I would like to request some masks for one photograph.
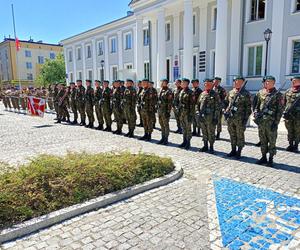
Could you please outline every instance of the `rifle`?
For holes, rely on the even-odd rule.
[[[235,106],[238,99],[241,95],[242,91],[244,90],[246,86],[248,81],[245,81],[238,93],[236,94],[233,100],[228,107],[224,113],[224,117],[226,121],[230,118],[233,117],[237,110],[237,107]]]
[[[290,107],[284,111],[283,116],[283,117],[285,120],[289,120],[293,118],[293,115],[291,114],[293,110],[298,104],[300,100],[300,94],[298,98],[296,98],[296,99]]]
[[[283,89],[288,81],[284,81],[286,82],[278,89],[276,93],[272,95],[269,99],[264,105],[260,112],[255,112],[254,115],[254,122],[258,125],[260,124],[262,120],[264,115],[270,113],[269,107],[273,100],[273,99],[277,97],[278,93],[280,93]]]

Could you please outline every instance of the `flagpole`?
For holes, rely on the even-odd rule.
[[[22,91],[22,88],[20,78],[20,72],[18,66],[19,66],[18,63],[19,59],[18,61],[18,50],[16,42],[17,42],[16,30],[15,23],[14,8],[13,4],[11,4],[12,10],[13,26],[14,31],[15,43],[16,51],[15,49],[16,55],[16,68],[17,74],[19,85],[20,91]]]

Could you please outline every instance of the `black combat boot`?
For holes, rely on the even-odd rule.
[[[286,151],[293,152],[294,150],[294,146],[293,141],[289,141],[289,145],[286,149]]]
[[[220,132],[217,132],[216,139],[216,140],[220,140]]]
[[[186,144],[184,148],[187,150],[189,150],[191,146],[190,141],[191,140],[186,140]]]
[[[196,136],[197,134],[196,127],[193,128],[192,136]]]
[[[183,142],[183,143],[179,145],[180,148],[184,148],[186,145],[187,141],[184,137]]]
[[[103,124],[99,124],[97,128],[95,129],[99,130],[103,130]]]
[[[77,125],[78,123],[76,118],[71,124],[73,125]]]
[[[80,124],[80,126],[86,126],[86,124],[85,120],[82,120]]]
[[[89,121],[89,123],[85,125],[85,128],[89,128],[91,123]]]
[[[163,143],[163,145],[168,145],[169,144],[168,137],[169,136],[165,136]]]
[[[130,131],[127,131],[129,132],[124,135],[125,137],[129,137]]]
[[[65,122],[66,122],[66,118],[64,116],[62,120],[60,121]]]
[[[227,157],[232,157],[236,156],[236,152],[237,154],[236,150],[236,146],[232,146],[232,148],[231,152],[227,154]]]
[[[299,148],[299,143],[296,142],[294,146],[294,151],[292,152],[298,152]]]
[[[58,120],[54,123],[56,124],[60,124],[61,122],[61,120],[60,119],[56,119]]]
[[[146,139],[146,141],[150,142],[152,139],[152,134],[150,133],[148,133],[148,135]]]
[[[66,122],[70,124],[71,124],[70,118],[67,118]]]
[[[256,164],[261,165],[268,163],[266,154],[263,154],[261,159],[259,159],[256,163]]]
[[[203,152],[207,152],[208,150],[208,142],[204,142],[204,146],[202,147],[200,151]]]
[[[200,137],[201,135],[201,131],[199,127],[197,131],[197,136]]]
[[[89,125],[89,128],[93,129],[94,127],[94,125],[92,121]]]
[[[213,144],[210,144],[209,153],[214,154],[214,148]]]
[[[129,137],[130,138],[134,138],[134,130],[132,128],[129,132],[128,138]]]
[[[272,167],[273,167],[273,157],[271,154],[269,157],[269,161],[267,162],[267,166]]]
[[[165,138],[166,137],[162,136],[161,140],[156,143],[159,144],[163,144],[163,143],[165,139]]]
[[[241,147],[238,147],[238,149],[236,153],[236,159],[241,159],[241,155],[242,149]]]
[[[261,146],[261,142],[260,141],[256,144],[255,145],[255,146],[260,147]]]
[[[145,133],[143,137],[139,138],[139,140],[146,140],[148,136],[148,133]]]

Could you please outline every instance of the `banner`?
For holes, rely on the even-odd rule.
[[[28,96],[27,99],[28,100],[27,103],[28,114],[30,114],[32,116],[36,116],[43,117],[44,115],[46,103],[46,100],[44,99],[31,96]]]

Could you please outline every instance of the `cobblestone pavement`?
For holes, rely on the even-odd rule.
[[[154,141],[150,143],[76,126],[56,125],[53,121],[54,116],[48,114],[42,119],[4,111],[0,105],[0,160],[15,164],[26,161],[30,157],[42,153],[63,154],[69,151],[80,151],[95,152],[127,150],[133,152],[143,151],[169,157],[181,163],[185,172],[183,178],[169,185],[147,192],[105,208],[80,216],[21,239],[1,245],[5,249],[220,249],[225,246],[231,249],[293,249],[300,249],[300,198],[300,155],[283,151],[286,146],[286,132],[280,132],[278,138],[278,153],[275,159],[276,164],[273,168],[254,165],[255,160],[260,156],[260,149],[254,146],[258,139],[256,128],[248,128],[246,134],[247,145],[243,152],[244,157],[239,161],[226,158],[225,154],[230,150],[229,136],[224,126],[221,140],[216,142],[216,155],[198,152],[202,144],[200,137],[192,138],[192,151],[181,150],[176,146],[181,143],[181,136],[173,133],[170,136],[171,146],[160,146],[155,144],[160,138],[160,133],[157,129],[153,134]],[[136,132],[138,136],[142,136],[142,129],[138,128]],[[175,129],[174,120],[170,128]]]

